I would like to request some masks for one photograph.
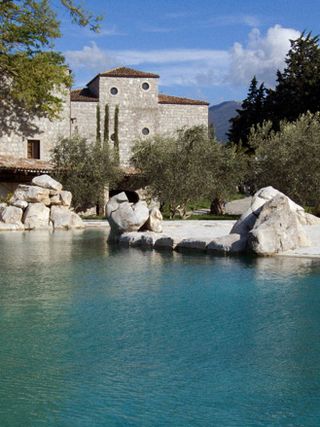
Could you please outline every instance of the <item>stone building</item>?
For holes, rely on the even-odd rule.
[[[139,138],[145,138],[159,134],[171,133],[184,126],[191,127],[195,125],[201,125],[208,126],[208,102],[159,94],[158,87],[159,75],[143,72],[123,67],[111,70],[97,75],[88,83],[85,89],[71,91],[71,114],[72,132],[76,132],[90,140],[95,140],[97,132],[97,106],[99,106],[100,114],[101,139],[103,136],[106,105],[108,110],[110,144],[115,137],[115,112],[118,107],[118,132],[120,159],[120,163],[125,166],[129,163],[132,145]]]
[[[167,134],[175,131],[185,126],[190,127],[197,125],[208,126],[208,102],[159,94],[158,87],[159,75],[121,67],[97,75],[83,89],[67,91],[63,94],[63,108],[59,119],[52,121],[45,119],[34,120],[33,131],[23,131],[0,132],[0,196],[14,186],[7,184],[12,181],[21,183],[22,177],[14,167],[15,161],[19,164],[24,159],[29,159],[30,169],[30,176],[36,174],[38,165],[41,171],[50,169],[50,152],[56,142],[62,137],[68,137],[76,133],[92,142],[96,141],[97,133],[97,122],[100,115],[101,141],[104,137],[105,121],[105,111],[108,110],[108,124],[110,145],[118,138],[119,144],[120,164],[124,167],[128,166],[133,142],[139,138],[145,138],[159,134]],[[23,182],[28,180],[28,169],[24,169]],[[5,166],[7,158],[10,167]]]

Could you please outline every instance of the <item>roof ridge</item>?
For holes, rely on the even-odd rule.
[[[192,98],[181,97],[169,95],[161,93],[158,96],[158,103],[163,104],[175,104],[196,105],[210,105],[207,101],[191,99]]]

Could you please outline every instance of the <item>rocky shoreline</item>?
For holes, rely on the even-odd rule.
[[[216,254],[231,254],[252,253],[257,255],[270,256],[277,255],[311,246],[312,243],[304,227],[320,226],[320,218],[311,215],[285,195],[272,187],[265,187],[258,191],[251,200],[250,206],[237,222],[229,222],[229,227],[215,235],[209,229],[201,238],[198,233],[194,237],[189,235],[175,235],[164,231],[158,232],[150,227],[145,227],[151,222],[146,220],[151,213],[143,202],[131,203],[127,200],[124,193],[118,195],[111,198],[107,205],[108,218],[111,228],[109,241],[124,246],[184,251],[185,250],[194,250]]]

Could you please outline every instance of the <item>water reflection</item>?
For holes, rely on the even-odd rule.
[[[0,424],[13,426],[28,425],[131,425],[135,426],[172,425],[179,427],[190,425],[318,425],[319,415],[320,363],[319,319],[320,314],[319,263],[311,259],[282,258],[218,257],[120,248],[106,245],[106,232],[88,230],[79,232],[0,234],[1,257],[0,262]]]

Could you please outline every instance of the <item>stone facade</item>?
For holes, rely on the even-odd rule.
[[[119,68],[97,75],[84,89],[71,92],[71,106],[72,132],[78,131],[80,135],[93,142],[96,137],[97,113],[97,104],[100,108],[100,122],[101,136],[103,140],[104,118],[105,106],[108,105],[109,111],[109,136],[111,145],[115,126],[115,112],[117,105],[119,110],[119,128],[118,135],[119,141],[120,163],[128,167],[132,147],[135,141],[140,138],[145,138],[159,134],[169,134],[185,126],[190,127],[197,125],[208,126],[208,103],[205,102],[159,94],[158,87],[159,76],[125,68]]]
[[[113,144],[113,137],[115,125],[115,111],[117,106],[119,110],[118,133],[119,142],[120,162],[123,166],[128,166],[133,144],[138,138],[145,138],[159,134],[171,133],[185,126],[190,127],[196,125],[208,126],[208,104],[205,102],[159,94],[158,87],[159,75],[143,72],[122,67],[98,75],[83,89],[63,93],[63,108],[58,119],[51,121],[47,119],[38,119],[33,122],[37,130],[31,134],[27,132],[12,132],[8,134],[0,134],[0,156],[12,156],[17,159],[31,157],[28,153],[28,141],[36,141],[40,143],[40,151],[35,158],[39,158],[46,161],[50,161],[50,153],[55,143],[62,137],[69,137],[76,133],[93,143],[96,139],[97,131],[97,106],[100,106],[100,119],[101,139],[103,139],[104,115],[106,104],[109,109],[109,130],[110,144]]]
[[[13,156],[17,158],[28,158],[28,140],[35,140],[40,141],[40,159],[45,160],[50,160],[50,152],[54,145],[60,137],[69,137],[71,132],[70,119],[70,91],[65,90],[61,95],[63,102],[63,107],[58,119],[52,120],[44,118],[34,120],[32,124],[35,130],[33,131],[26,130],[24,133],[20,132],[10,132],[10,134],[0,134],[0,155],[8,156]]]

